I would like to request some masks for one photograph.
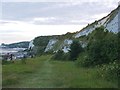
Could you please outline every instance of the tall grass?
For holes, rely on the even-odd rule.
[[[98,73],[98,68],[90,68],[76,67],[76,66],[75,62],[69,61],[62,61],[50,60],[51,56],[52,55],[43,55],[45,56],[37,57],[32,59],[28,59],[26,60],[26,64],[22,64],[22,62],[21,61],[17,61],[14,63],[1,66],[3,67],[3,86],[4,88],[9,87],[19,87],[36,88],[117,88],[117,85],[112,82],[110,82],[98,76],[100,75],[96,74]]]
[[[9,63],[9,64],[2,65],[2,80],[3,78],[2,82],[2,86],[4,87],[8,87],[12,85],[19,84],[19,82],[25,78],[30,78],[28,76],[31,74],[35,73],[42,65],[42,62],[48,58],[49,56],[44,57],[46,56],[42,56],[40,57],[39,57],[31,59],[26,59],[26,64],[23,64],[22,61],[17,60],[13,63]]]
[[[53,64],[55,76],[57,80],[58,81],[54,83],[59,87],[77,88],[115,88],[119,87],[117,85],[102,78],[98,76],[98,68],[88,68],[76,67],[75,63],[73,62],[67,61],[69,62],[53,61],[55,62],[50,62]]]

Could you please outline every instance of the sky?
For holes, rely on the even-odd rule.
[[[59,35],[64,34],[68,32],[74,32],[79,31],[84,27],[89,24],[95,21],[96,20],[98,20],[107,15],[113,10],[116,8],[117,8],[119,0],[73,0],[75,1],[71,0],[1,0],[0,5],[0,43],[6,43],[6,44],[23,41],[29,41],[33,39],[38,36],[51,35]]]

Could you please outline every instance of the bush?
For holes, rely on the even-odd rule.
[[[88,67],[93,67],[92,63],[87,53],[88,52],[85,52],[81,53],[77,59],[76,64],[77,66]]]
[[[83,49],[80,43],[78,42],[80,41],[73,41],[73,42],[70,47],[70,60],[74,60],[72,61],[76,60],[79,54],[80,53],[84,50]]]
[[[57,54],[56,52],[55,54],[52,58],[57,60],[61,60],[63,56],[64,52],[62,50],[58,50]]]
[[[97,41],[93,42],[89,47],[88,54],[90,64],[95,66],[96,65],[102,64],[106,62],[107,59],[106,58],[105,53],[103,56],[102,52],[102,48],[103,44],[101,41]]]
[[[120,67],[118,66],[120,66],[118,62],[117,64],[117,61],[112,62],[114,63],[105,64],[107,65],[104,64],[101,66],[98,72],[100,76],[110,81],[116,81],[117,84],[119,80],[120,81]],[[119,82],[119,83],[120,83],[120,82]]]
[[[57,50],[59,51],[53,55],[55,56],[52,57],[52,59],[57,60],[68,60],[69,58],[69,53],[65,53],[61,50]]]
[[[96,31],[93,32],[95,36],[91,36],[93,37],[88,44],[87,49],[88,56],[90,61],[89,61],[92,67],[93,66],[105,64],[108,64],[110,62],[114,62],[112,61],[120,59],[117,57],[119,56],[118,53],[118,39],[117,34],[116,34],[109,32],[105,31],[104,28],[97,28]]]
[[[89,48],[88,52],[91,63],[91,64],[95,66],[95,65],[108,64],[109,62],[113,62],[114,60],[118,60],[118,50],[117,52],[118,48],[117,44],[118,46],[117,41],[118,40],[112,40],[114,41],[110,40],[103,40],[99,41],[96,41],[92,43],[89,47]]]

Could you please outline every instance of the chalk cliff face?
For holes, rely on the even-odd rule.
[[[56,39],[51,39],[50,41],[49,39],[48,45],[46,47],[44,52],[46,52],[52,49],[53,49],[54,45],[56,44],[58,40]]]
[[[73,41],[69,39],[65,39],[62,47],[64,47],[62,49],[65,53],[69,52],[70,48],[70,44],[71,45]]]
[[[75,33],[70,34],[69,38],[67,35],[67,34],[59,36],[61,37],[56,39],[55,39],[54,35],[52,39],[51,37],[44,51],[45,52],[54,51],[52,52],[57,52],[58,50],[62,50],[66,53],[69,52],[70,48],[70,46],[72,43],[74,39],[78,39],[83,36],[87,36],[89,34],[93,32],[91,31],[94,31],[97,27],[104,26],[109,32],[118,33],[119,30],[120,32],[120,6],[114,10],[108,15],[99,20],[92,23],[85,27],[81,30]],[[80,42],[82,46],[82,47],[86,47],[87,43],[88,42],[84,42],[80,40]],[[29,48],[31,45],[31,47],[35,46],[31,43],[33,43],[33,41],[31,42]]]
[[[29,48],[28,46],[29,49],[34,47],[33,40],[31,40],[29,44]]]
[[[118,31],[118,14],[112,19],[114,20],[111,20],[108,24],[107,22],[106,29],[112,32],[117,33]]]
[[[119,26],[118,20],[120,16],[119,17],[120,12],[119,7],[117,9],[113,10],[110,14],[103,18],[97,21],[96,21],[93,23],[89,25],[77,33],[74,37],[77,38],[82,37],[80,36],[86,35],[86,36],[94,30],[95,30],[95,28],[102,26],[103,26],[110,32],[112,32],[117,33],[118,31],[118,27],[119,29],[118,24]]]

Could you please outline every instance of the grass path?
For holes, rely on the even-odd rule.
[[[24,80],[23,80],[21,85],[17,85],[20,87],[35,87],[39,88],[40,86],[40,88],[45,87],[54,87],[52,83],[53,76],[54,74],[52,70],[52,66],[49,62],[49,58],[48,60],[43,61],[43,63],[40,69],[35,73],[29,76],[29,78],[27,78]]]
[[[3,77],[3,80],[7,80],[8,82],[7,78],[9,78],[9,74],[13,75],[11,76],[16,76],[17,81],[19,81],[18,83],[14,83],[9,85],[9,83],[3,87],[17,87],[38,88],[67,88],[81,88],[85,87],[90,88],[98,88],[96,87],[103,88],[101,87],[106,88],[106,87],[110,88],[110,87],[114,88],[118,86],[111,82],[109,82],[103,79],[96,75],[96,69],[77,68],[74,63],[75,62],[66,61],[68,62],[55,61],[48,59],[52,56],[43,56],[41,57],[36,59],[29,63],[28,61],[27,65],[29,66],[23,65],[25,66],[21,65],[25,68],[21,69],[17,65],[15,66],[14,64],[9,66],[4,66],[3,69],[5,77]],[[8,68],[16,68],[16,71],[13,70],[15,69],[8,70],[7,72]],[[18,74],[23,70],[25,70],[22,74]],[[12,74],[12,70],[16,73],[17,74]],[[30,71],[31,69],[32,71],[32,72]],[[9,73],[8,75],[6,74]],[[18,78],[21,77],[20,79]],[[19,69],[21,70],[18,70]]]
[[[33,88],[37,87],[35,88],[49,87],[55,87],[52,83],[52,82],[54,75],[53,71],[52,70],[52,64],[49,63],[49,60],[51,60],[46,58],[48,57],[45,58],[46,57],[41,58],[44,59],[39,61],[40,63],[39,67],[38,65],[35,72],[34,73],[30,73],[29,75],[29,73],[23,76],[22,75],[22,80],[19,80],[19,84],[11,85],[10,86],[8,85],[7,87],[17,87],[18,88],[23,87],[27,88],[25,87],[30,88],[28,87]],[[48,55],[49,59],[50,57]]]

